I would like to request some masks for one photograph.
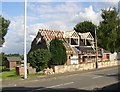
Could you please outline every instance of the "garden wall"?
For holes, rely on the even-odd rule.
[[[62,73],[66,72],[79,71],[88,70],[97,68],[96,67],[95,61],[94,63],[78,64],[76,65],[65,65],[53,66],[53,69],[54,73]],[[116,66],[118,65],[118,61],[116,60],[112,61],[110,61],[98,62],[98,68],[103,68],[107,67]]]

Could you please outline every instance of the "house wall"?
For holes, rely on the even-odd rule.
[[[53,66],[53,71],[56,73],[62,73],[66,72],[79,71],[87,70],[94,69],[96,68],[96,64],[94,63],[87,63],[85,64],[70,65],[63,65],[57,66]],[[106,67],[117,66],[118,65],[118,61],[117,60],[115,61],[108,61],[104,62],[106,61],[102,62],[98,62],[98,68],[102,68]]]
[[[6,68],[11,70],[11,69],[16,67],[17,65],[17,63],[15,62],[19,62],[18,66],[19,64],[20,66],[20,61],[10,61],[6,61]]]
[[[70,55],[68,55],[67,58],[66,64],[69,65],[70,63]]]
[[[74,55],[70,57],[70,64],[79,64],[78,59],[78,55]]]
[[[114,60],[117,59],[117,53],[116,52],[112,54],[110,54],[110,60]]]
[[[11,61],[10,60],[9,65],[10,70],[11,68],[15,68],[16,66],[16,61]]]
[[[103,56],[103,61],[108,60],[110,60],[110,54],[108,54],[104,53]]]

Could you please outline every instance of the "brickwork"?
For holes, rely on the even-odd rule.
[[[25,75],[24,74],[24,67],[20,66],[17,66],[16,69],[16,74],[20,75],[21,76]],[[36,73],[36,69],[29,66],[28,68],[27,66],[27,74],[29,74]]]
[[[11,69],[16,67],[16,61],[13,61],[9,62],[9,68]]]

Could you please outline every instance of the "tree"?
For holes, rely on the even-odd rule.
[[[48,50],[40,49],[36,49],[38,50],[31,51],[28,55],[28,61],[33,68],[36,68],[37,73],[38,72],[42,70],[43,70],[43,69],[48,67],[48,62],[51,58],[51,55],[49,51]]]
[[[0,48],[2,46],[5,41],[4,37],[7,33],[8,28],[10,23],[10,21],[5,19],[0,15]]]
[[[50,50],[51,54],[52,58],[51,56],[51,60],[50,63],[49,61],[50,65],[64,65],[66,63],[67,57],[66,50],[65,46],[64,46],[62,41],[57,38],[53,39],[52,39],[50,43]]]
[[[113,53],[113,52],[118,51],[120,51],[120,49],[119,45],[120,45],[119,39],[120,31],[119,33],[120,29],[119,31],[120,27],[120,20],[118,16],[118,12],[117,12],[116,8],[111,9],[111,8],[108,10],[102,10],[102,12],[101,16],[103,19],[103,21],[101,21],[97,31],[98,41],[98,45],[103,48]]]
[[[0,54],[0,66],[2,66],[2,70],[6,69],[5,64],[6,64],[6,60],[7,60],[5,55],[2,51]]]
[[[85,32],[90,32],[93,36],[94,38],[95,36],[95,32],[96,24],[95,26],[92,22],[88,21],[83,21],[85,22],[81,22],[77,24],[74,28],[75,31],[78,32],[84,33]]]

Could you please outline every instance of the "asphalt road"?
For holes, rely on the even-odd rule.
[[[81,73],[82,72],[73,73],[72,75],[72,73],[68,75],[56,77],[55,75],[53,78],[47,78],[43,79],[37,78],[33,80],[32,79],[25,82],[26,81],[20,82],[18,80],[18,83],[14,84],[14,81],[13,84],[11,79],[11,85],[9,81],[7,86],[7,83],[6,86],[4,85],[2,92],[46,92],[51,92],[62,91],[60,92],[69,91],[75,91],[82,92],[99,91],[101,92],[103,90],[107,92],[109,91],[114,92],[111,90],[118,90],[119,88],[118,82],[120,85],[119,80],[119,72],[118,67],[113,67],[111,68],[99,69],[87,72],[85,71]]]

